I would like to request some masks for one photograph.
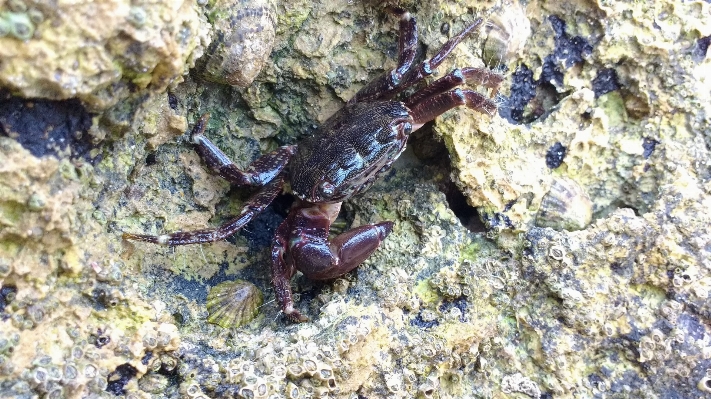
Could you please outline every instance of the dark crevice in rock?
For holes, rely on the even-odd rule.
[[[91,162],[99,160],[90,158],[90,152],[93,147],[88,131],[92,124],[92,116],[83,106],[80,101],[75,99],[60,101],[54,101],[42,99],[26,99],[12,96],[7,92],[0,90],[0,134],[10,137],[16,140],[36,157],[51,156],[60,157],[69,150],[71,158],[83,158]]]

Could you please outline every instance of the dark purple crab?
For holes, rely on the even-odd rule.
[[[329,118],[314,134],[295,145],[283,147],[254,161],[245,171],[239,170],[227,156],[203,135],[209,116],[204,114],[192,129],[192,137],[198,152],[209,168],[231,183],[262,187],[246,203],[240,214],[217,228],[155,236],[124,233],[126,239],[150,242],[170,246],[214,242],[232,235],[268,206],[282,190],[285,178],[289,178],[292,190],[297,199],[289,214],[276,231],[272,251],[272,278],[277,300],[283,312],[293,321],[302,322],[308,320],[294,306],[289,281],[298,270],[311,280],[327,280],[342,276],[357,267],[374,251],[392,230],[394,224],[388,221],[354,228],[329,240],[329,229],[339,212],[342,202],[368,189],[378,177],[388,170],[405,148],[408,137],[413,131],[450,109],[461,105],[492,115],[497,108],[494,102],[478,92],[456,87],[465,83],[481,84],[495,92],[502,80],[501,76],[486,69],[474,68],[456,69],[401,101],[390,100],[397,94],[428,76],[459,43],[482,24],[482,19],[478,19],[444,44],[432,58],[413,67],[417,41],[416,21],[404,9],[392,8],[400,18],[398,65],[366,85],[339,111]]]

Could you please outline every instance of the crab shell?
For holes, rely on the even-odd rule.
[[[312,203],[331,203],[340,202],[368,189],[379,176],[388,170],[405,148],[407,139],[412,130],[413,123],[409,110],[403,103],[394,101],[381,101],[348,105],[325,122],[314,135],[301,142],[291,164],[290,177],[292,191],[299,199]]]

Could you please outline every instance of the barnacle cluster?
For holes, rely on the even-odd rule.
[[[643,364],[661,380],[679,378],[685,379],[696,373],[711,349],[708,339],[699,336],[692,338],[694,329],[699,327],[693,312],[678,300],[665,299],[663,292],[672,290],[682,297],[698,303],[694,267],[674,266],[684,264],[685,250],[673,244],[675,240],[668,237],[665,229],[656,224],[661,218],[636,216],[631,210],[617,210],[606,218],[598,220],[589,228],[576,234],[566,234],[547,229],[533,229],[527,234],[528,250],[524,252],[523,264],[532,266],[549,291],[560,299],[560,304],[556,311],[565,329],[604,342],[606,338],[626,336],[633,324],[640,335],[631,341],[636,350],[626,350],[622,353],[627,362]],[[573,335],[565,334],[556,339],[555,349],[550,352],[551,368],[560,374],[564,363],[571,368],[569,361],[580,362],[570,351]],[[642,300],[650,304],[644,310],[630,314],[623,304]],[[697,216],[692,229],[698,233],[709,229],[701,226],[705,217]],[[699,215],[698,204],[692,201],[686,211],[688,215]],[[630,281],[650,289],[632,290],[623,289]],[[670,190],[674,193],[671,197],[665,195],[663,202],[674,196],[681,197],[694,194]],[[657,215],[668,212],[667,205],[661,204]],[[598,388],[603,390],[610,386],[601,382]],[[660,256],[658,251],[663,251],[664,257]],[[669,264],[668,259],[676,259]]]
[[[432,286],[438,290],[439,294],[448,299],[455,299],[461,297],[461,296],[468,297],[472,295],[471,286],[473,282],[471,273],[473,273],[473,269],[468,266],[472,263],[468,260],[464,261],[469,264],[464,267],[460,267],[455,270],[448,268],[443,268],[432,277],[429,282]]]
[[[373,324],[372,318],[368,316],[351,316],[342,321],[323,339],[314,340],[313,337],[304,337],[297,341],[267,332],[262,333],[260,337],[249,337],[239,333],[234,339],[237,346],[252,345],[259,340],[260,344],[226,360],[216,361],[210,358],[200,358],[189,353],[184,353],[182,362],[177,370],[183,381],[180,386],[180,392],[189,397],[208,397],[228,386],[232,388],[234,396],[242,398],[268,398],[276,394],[292,398],[326,398],[343,393],[339,382],[358,367],[357,357],[373,355],[365,353],[361,354],[359,350],[371,340]],[[237,342],[246,338],[249,342]]]
[[[488,256],[483,252],[478,259],[473,260],[465,258],[454,267],[443,267],[430,278],[428,282],[445,302],[450,303],[461,300],[478,301],[492,299],[499,300],[504,291],[510,287],[520,287],[523,282],[517,269],[517,261],[504,257]]]
[[[537,399],[541,398],[541,392],[536,383],[531,380],[531,379],[524,376],[520,373],[505,376],[502,380],[502,392],[508,394],[519,392],[523,393],[532,398]]]
[[[37,342],[38,346],[30,345],[31,352],[19,334],[28,335],[17,330],[4,328],[0,338],[3,349],[1,373],[4,378],[0,382],[2,388],[17,395],[39,394],[57,397],[92,394],[99,394],[107,389],[112,382],[111,376],[115,369],[123,364],[130,364],[133,369],[142,373],[146,370],[140,359],[147,353],[159,356],[161,352],[177,350],[177,331],[165,325],[155,324],[151,326],[145,325],[137,334],[132,336],[127,332],[116,330],[104,331],[107,335],[92,339],[85,331],[94,327],[84,328],[82,326],[65,323],[71,319],[67,317],[63,328],[48,329],[54,338],[51,342]],[[143,337],[143,345],[141,345],[141,335],[154,336],[153,341],[146,343],[149,338]],[[39,324],[34,330],[42,331],[47,328]]]
[[[104,240],[91,240],[91,248],[81,248],[65,237],[78,225],[78,214],[84,208],[74,206],[84,185],[74,165],[48,157],[40,160],[4,136],[0,141],[1,156],[11,166],[0,171],[2,190],[4,196],[0,202],[17,204],[17,219],[5,219],[0,238],[3,244],[0,253],[0,308],[0,390],[19,396],[77,397],[103,393],[108,389],[122,390],[130,380],[114,379],[123,370],[129,370],[129,377],[145,373],[148,365],[143,361],[177,350],[180,341],[176,326],[155,320],[150,307],[127,288],[124,262],[114,258],[101,260],[96,254],[107,254]],[[81,225],[95,235],[101,224],[90,216]],[[6,186],[19,181],[26,183],[9,191]]]
[[[711,392],[709,313],[710,185],[708,181],[708,93],[694,89],[705,81],[709,58],[703,45],[711,35],[707,3],[659,1],[651,9],[648,2],[529,2],[523,14],[536,27],[522,52],[497,46],[510,40],[492,30],[482,50],[509,63],[526,63],[501,90],[510,100],[521,92],[526,73],[533,91],[549,92],[548,103],[532,101],[527,107],[546,116],[524,125],[457,112],[442,116],[435,125],[452,155],[455,178],[470,203],[496,224],[497,234],[470,233],[458,223],[425,167],[407,175],[405,164],[344,209],[355,224],[396,219],[395,231],[367,263],[338,281],[316,284],[297,277],[294,282],[313,321],[299,326],[287,325],[266,299],[265,316],[229,331],[206,322],[205,297],[188,297],[201,290],[200,281],[215,275],[222,261],[257,282],[264,279],[265,250],[236,235],[234,242],[172,252],[134,249],[117,239],[120,228],[145,223],[147,209],[128,206],[154,188],[187,200],[195,192],[197,207],[187,201],[161,205],[157,219],[203,226],[238,204],[226,187],[213,186],[188,149],[167,142],[151,116],[170,113],[165,102],[147,100],[137,122],[119,110],[98,120],[115,119],[122,129],[97,165],[89,167],[75,161],[36,158],[5,136],[0,137],[0,303],[0,391],[16,396],[107,396],[107,389],[125,389],[124,397],[334,397],[358,394],[368,398],[493,397],[502,395],[620,397],[700,397]],[[248,105],[271,110],[259,117],[282,123],[281,135],[315,125],[386,64],[383,48],[397,44],[392,31],[371,19],[381,9],[355,4],[300,0],[279,3],[273,63],[267,63],[270,80],[242,96]],[[122,66],[139,96],[183,73],[208,41],[200,0],[157,11],[152,4],[120,2],[122,7],[97,8],[101,38],[113,37],[113,10],[122,10],[121,33],[147,46],[120,60],[143,59]],[[91,91],[121,82],[115,74],[94,74],[83,62],[78,73],[55,57],[38,80],[33,47],[50,24],[33,21],[36,31],[28,41],[3,35],[0,52],[27,46],[27,53],[3,57],[13,68],[0,71],[1,84],[31,97],[47,87],[91,101]],[[242,161],[272,145],[274,130],[255,123],[234,96],[210,97],[214,85],[192,82],[177,89],[177,111],[195,105],[220,111],[240,135],[231,149]],[[596,219],[572,229],[560,224],[535,226],[543,200],[561,177],[584,187]],[[484,4],[438,0],[413,7],[421,24],[434,27],[421,32],[428,49],[447,39],[443,23],[461,24],[459,10]],[[545,62],[585,42],[596,47],[572,68],[563,69],[568,58]],[[137,166],[163,157],[169,160],[159,183],[144,176]],[[167,16],[175,36],[149,41],[157,15]],[[104,71],[114,71],[113,55],[133,48],[120,41],[108,56],[90,57]],[[545,164],[547,151],[557,142],[568,148],[552,169]],[[600,76],[618,76],[610,92],[598,91]],[[70,18],[69,10],[43,11],[44,19]],[[562,84],[552,89],[551,72],[558,66]],[[195,290],[181,290],[169,285],[183,279]],[[86,48],[85,42],[66,40],[67,49]],[[154,64],[145,60],[158,54],[173,61]],[[181,274],[190,266],[207,264],[205,270]],[[7,76],[10,71],[28,71],[27,77]],[[462,51],[459,57],[476,56],[477,51]],[[172,136],[186,130],[176,123]],[[613,66],[617,75],[600,72]],[[25,67],[13,64],[29,57]],[[565,10],[576,5],[575,17]],[[6,4],[7,12],[22,13]]]

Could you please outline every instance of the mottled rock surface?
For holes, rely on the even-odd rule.
[[[422,59],[477,16],[490,17],[494,27],[464,41],[433,77],[457,66],[489,66],[506,76],[495,101],[501,106],[495,116],[460,109],[450,111],[419,131],[391,172],[361,196],[345,203],[334,230],[387,220],[395,221],[394,231],[360,268],[334,281],[316,283],[298,275],[292,282],[299,308],[311,321],[292,325],[279,312],[270,283],[269,252],[272,234],[287,213],[292,199],[287,193],[227,242],[172,248],[121,241],[122,231],[153,234],[215,226],[239,211],[252,191],[231,186],[206,170],[185,133],[202,113],[212,115],[206,134],[241,167],[280,145],[296,143],[345,103],[362,85],[397,62],[397,22],[378,2],[277,0],[273,50],[251,86],[238,88],[202,80],[205,71],[191,68],[219,35],[211,22],[217,2],[44,2],[0,0],[0,397],[108,397],[491,398],[701,398],[711,393],[711,177],[709,165],[711,140],[711,58],[707,53],[711,28],[711,5],[705,1],[481,2],[400,2],[418,19]],[[207,322],[208,288],[237,278],[263,292],[264,302],[252,322],[230,330]],[[555,187],[561,180],[574,190]],[[558,198],[555,207],[543,198]]]

